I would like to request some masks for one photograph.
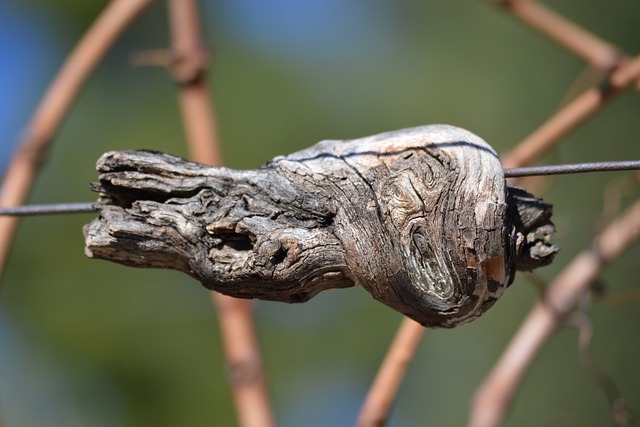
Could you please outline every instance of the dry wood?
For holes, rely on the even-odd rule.
[[[85,228],[87,255],[133,266],[173,268],[193,276],[209,288],[232,296],[302,303],[323,290],[360,285],[381,302],[429,327],[451,327],[478,317],[494,303],[513,280],[516,268],[529,270],[549,263],[558,249],[547,241],[554,230],[550,221],[551,207],[520,189],[507,187],[498,157],[485,141],[462,129],[440,124],[386,133],[350,141],[327,140],[292,155],[277,158],[255,171],[240,171],[192,163],[170,155],[145,151],[109,152],[98,161],[99,181],[93,188],[100,193],[101,215]]]

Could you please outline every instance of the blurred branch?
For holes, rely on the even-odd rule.
[[[132,65],[137,67],[148,66],[155,66],[159,67],[168,68],[170,64],[169,61],[169,54],[167,49],[147,49],[133,52],[130,56],[130,61]]]
[[[587,61],[592,68],[600,72],[609,73],[631,58],[626,53],[613,44],[609,43],[543,5],[533,0],[494,0],[493,2],[502,7],[514,16],[573,53]],[[636,81],[636,89],[640,91],[640,81]]]
[[[600,109],[610,99],[632,85],[640,89],[640,58],[632,59],[614,45],[606,42],[579,26],[544,6],[532,0],[498,0],[493,2],[501,6],[513,15],[587,61],[596,69],[610,74],[609,78],[599,87],[592,87],[578,96],[559,111],[514,149],[503,156],[503,165],[508,168],[519,167],[529,164],[538,156],[547,150],[561,138]]]
[[[169,0],[172,41],[168,62],[169,70],[179,87],[180,104],[187,135],[187,139],[191,157],[196,161],[213,165],[218,165],[222,164],[215,119],[212,103],[209,98],[209,93],[204,79],[209,57],[206,49],[203,45],[200,26],[198,18],[196,0]]]
[[[599,70],[609,72],[618,66],[623,60],[628,59],[626,54],[613,45],[599,38],[583,28],[544,6],[532,0],[499,0],[494,2],[519,19],[533,28],[544,34],[563,47],[586,60],[590,65]]]
[[[413,358],[426,329],[416,322],[405,317],[377,374],[375,379],[369,390],[361,409],[357,423],[357,427],[379,427],[385,425],[403,379],[410,363]]]
[[[620,217],[605,228],[594,241],[593,246],[579,254],[557,277],[549,287],[543,300],[536,304],[489,375],[477,391],[474,399],[469,426],[475,427],[491,427],[501,425],[515,396],[518,387],[529,367],[554,330],[562,323],[580,295],[587,291],[590,285],[606,264],[618,257],[630,244],[640,236],[640,201],[637,201]]]
[[[543,153],[576,127],[594,114],[616,95],[626,89],[640,78],[640,55],[618,67],[601,86],[588,89],[565,106],[543,124],[517,146],[502,157],[504,168],[514,168],[524,166],[531,163],[535,158]]]
[[[604,230],[591,249],[585,251],[575,259],[551,285],[543,301],[536,305],[489,376],[477,391],[471,414],[470,425],[475,427],[496,426],[501,424],[515,395],[519,383],[538,352],[552,333],[561,323],[579,295],[584,292],[597,276],[604,265],[615,257],[638,236],[640,228],[640,202],[637,202],[625,215]],[[588,119],[616,95],[632,86],[640,89],[640,57],[631,59],[624,52],[534,1],[526,0],[503,0],[495,2],[504,7],[513,15],[589,62],[594,69],[609,73],[609,77],[598,87],[593,87],[585,91],[562,108],[520,144],[503,157],[503,164],[506,169],[527,165],[580,124]],[[618,406],[620,399],[614,399],[614,417],[622,421],[627,413]]]
[[[575,326],[579,332],[579,355],[583,366],[598,386],[603,392],[608,400],[612,410],[612,416],[614,424],[625,426],[630,424],[632,417],[631,413],[627,407],[626,403],[620,394],[617,386],[612,379],[607,376],[598,366],[594,360],[591,349],[593,334],[593,330],[591,322],[589,318],[585,312],[580,311],[573,313],[567,317],[566,323]]]
[[[606,223],[615,217],[620,211],[624,199],[633,195],[640,189],[640,171],[636,171],[636,173],[630,174],[625,174],[607,182],[603,192],[603,204],[602,212],[598,221],[600,223]]]
[[[10,162],[0,189],[0,206],[9,207],[21,205],[26,201],[37,172],[43,162],[47,146],[55,134],[72,103],[85,81],[109,48],[123,31],[145,8],[151,4],[152,0],[114,0],[103,11],[79,42],[64,63],[34,112]],[[0,283],[1,283],[10,249],[19,220],[17,217],[2,217],[0,221]],[[4,425],[0,412],[0,427]]]
[[[57,74],[31,118],[5,175],[0,193],[0,206],[9,207],[23,204],[26,200],[36,174],[44,158],[47,146],[55,134],[72,103],[85,81],[109,48],[126,27],[136,18],[141,11],[151,4],[153,0],[112,0],[75,47]],[[15,217],[0,218],[0,278],[4,270],[5,264],[18,221]]]
[[[221,165],[221,159],[213,108],[204,77],[209,55],[203,45],[196,0],[168,0],[172,35],[172,43],[168,66],[174,79],[179,85],[179,95],[191,158],[198,162],[213,165]],[[268,427],[274,424],[259,347],[252,318],[251,306],[249,300],[240,300],[216,293],[212,293],[212,298],[218,314],[222,335],[230,381],[240,425],[247,427]]]

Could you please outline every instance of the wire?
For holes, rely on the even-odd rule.
[[[640,170],[640,160],[634,160],[630,161],[623,161],[601,162],[555,165],[514,168],[503,169],[505,178],[509,178],[529,176],[554,175],[593,172],[609,171],[632,170]],[[93,203],[62,203],[59,204],[30,205],[6,208],[0,208],[0,216],[23,216],[96,212],[100,209]]]
[[[636,170],[640,169],[640,160],[634,160],[630,161],[623,161],[601,162],[556,165],[540,166],[516,168],[504,169],[504,174],[506,178],[530,176],[565,174],[593,172],[607,171]]]
[[[58,204],[53,204],[31,205],[21,206],[6,208],[0,208],[0,215],[17,216],[45,215],[52,214],[83,213],[94,212],[99,210],[94,203],[62,203]]]

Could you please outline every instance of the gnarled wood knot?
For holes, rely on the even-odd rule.
[[[329,140],[285,157],[277,157],[258,170],[242,171],[201,165],[162,153],[143,151],[108,152],[98,160],[99,181],[92,188],[99,193],[100,216],[84,228],[87,255],[133,266],[178,269],[198,279],[205,287],[236,297],[302,302],[327,289],[361,285],[377,300],[429,327],[450,327],[470,321],[485,312],[513,281],[516,269],[529,270],[550,263],[558,248],[548,241],[554,229],[550,219],[552,206],[506,183],[498,157],[490,146],[474,134],[453,126],[431,125],[345,141]]]

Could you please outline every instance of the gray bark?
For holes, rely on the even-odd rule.
[[[551,207],[520,189],[507,186],[497,154],[482,139],[462,129],[443,125],[435,125],[391,132],[351,141],[323,141],[303,151],[274,159],[258,170],[240,171],[197,164],[167,154],[145,151],[110,152],[102,156],[97,165],[100,176],[93,189],[99,193],[100,216],[84,228],[87,255],[137,267],[175,268],[196,278],[207,288],[237,297],[266,299],[287,302],[302,302],[327,289],[361,285],[376,299],[428,327],[451,327],[477,318],[493,304],[513,280],[516,268],[529,270],[549,263],[558,249],[547,241],[554,230],[550,221]]]

